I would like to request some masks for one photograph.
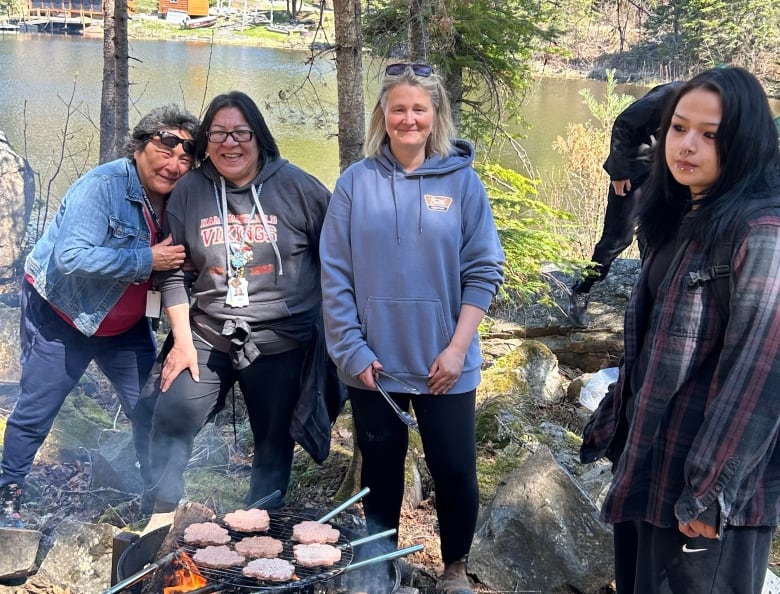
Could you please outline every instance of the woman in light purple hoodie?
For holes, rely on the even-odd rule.
[[[427,64],[394,64],[387,67],[379,98],[372,114],[365,146],[367,157],[347,169],[338,180],[327,213],[321,237],[323,304],[328,351],[348,389],[357,431],[356,440],[363,455],[362,484],[371,490],[363,500],[369,532],[398,528],[404,487],[404,464],[408,443],[408,430],[376,390],[383,387],[406,412],[412,406],[417,418],[426,458],[435,485],[444,569],[438,588],[447,594],[471,593],[465,566],[476,524],[478,508],[475,432],[475,397],[480,378],[481,356],[477,328],[503,280],[504,257],[484,186],[473,169],[474,147],[462,140],[456,140],[449,102],[440,79]],[[398,541],[394,538],[383,544],[395,547]]]

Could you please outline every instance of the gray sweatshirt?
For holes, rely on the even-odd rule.
[[[225,321],[246,322],[257,332],[269,328],[284,335],[299,335],[294,318],[302,315],[309,323],[321,304],[318,247],[321,228],[330,195],[329,190],[314,177],[282,158],[266,162],[251,184],[237,187],[226,181],[225,193],[228,209],[228,232],[231,242],[247,236],[253,255],[244,270],[248,284],[249,306],[237,308],[226,305],[228,258],[224,241],[224,218],[220,175],[208,160],[177,183],[168,203],[165,219],[165,229],[172,234],[174,243],[183,244],[199,274],[192,287],[193,317],[197,323],[219,331]],[[180,270],[156,276],[165,307],[189,302],[184,273]],[[259,191],[259,201],[266,220],[263,224],[253,198],[252,185]]]

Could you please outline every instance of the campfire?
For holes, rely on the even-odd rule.
[[[163,589],[163,594],[176,594],[200,589],[207,585],[208,581],[202,575],[190,556],[186,552],[182,552],[176,556],[171,568],[172,569],[165,578],[166,585]]]
[[[133,593],[160,592],[164,594],[220,592],[243,593],[260,591],[311,594],[318,592],[345,592],[341,574],[350,574],[348,582],[371,576],[371,582],[376,583],[375,574],[383,576],[380,584],[369,589],[371,594],[396,592],[400,583],[400,573],[394,559],[422,549],[422,545],[391,551],[358,561],[352,557],[356,547],[395,534],[393,529],[374,535],[362,536],[343,526],[330,524],[329,520],[345,508],[348,503],[316,520],[278,511],[265,515],[267,523],[261,533],[280,542],[278,560],[293,571],[285,578],[257,576],[250,572],[255,561],[244,562],[241,556],[225,565],[210,565],[215,560],[204,558],[208,551],[185,539],[184,534],[196,526],[200,531],[205,516],[209,515],[207,525],[222,532],[229,541],[226,545],[210,548],[227,549],[233,556],[249,532],[223,528],[225,520],[214,516],[208,508],[191,503],[178,510],[172,528],[164,527],[138,538],[119,555],[116,566],[116,578],[122,581],[103,594],[115,594],[130,586]],[[339,539],[331,545],[313,545],[339,551],[339,559],[309,563],[309,559],[297,558],[296,537],[291,537],[295,527],[328,524]],[[151,580],[141,586],[149,575]],[[353,500],[365,494],[361,492]]]

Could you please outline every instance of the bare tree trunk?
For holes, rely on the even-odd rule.
[[[100,142],[99,159],[101,163],[112,160],[116,141],[116,115],[115,111],[116,99],[116,42],[115,19],[115,0],[104,0],[104,11],[103,64],[103,72],[100,121]]]
[[[127,137],[129,127],[128,121],[129,83],[128,71],[127,0],[105,0],[103,56],[103,73],[100,122],[100,142],[99,159],[101,163],[117,158]]]
[[[456,132],[460,131],[462,111],[463,81],[462,76],[462,69],[453,67],[451,71],[443,75],[443,82],[451,103],[453,121],[454,121]]]
[[[338,126],[339,160],[340,170],[344,170],[352,163],[362,158],[365,132],[365,101],[363,93],[362,54],[361,0],[334,0],[336,55],[339,121]]]
[[[409,55],[408,57],[411,62],[423,63],[427,63],[428,59],[428,51],[429,43],[427,27],[427,23],[431,8],[430,5],[430,0],[409,0],[409,26],[408,33]]]
[[[115,0],[116,72],[115,118],[114,157],[119,157],[122,153],[122,149],[129,135],[129,66],[128,43],[128,5],[127,0]]]
[[[361,5],[360,0],[333,0],[334,8],[339,119],[338,126],[339,160],[340,171],[344,171],[349,165],[363,158],[363,146],[365,135],[365,101],[363,91]],[[345,500],[356,491],[360,482],[360,468],[362,456],[355,442],[350,467],[339,488],[335,499]],[[353,420],[353,436],[356,433]]]

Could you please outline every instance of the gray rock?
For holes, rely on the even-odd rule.
[[[54,543],[41,565],[40,572],[54,583],[67,584],[71,591],[78,594],[92,594],[104,591],[111,582],[112,554],[113,538],[121,529],[107,524],[91,524],[68,521],[64,521],[58,527],[54,535]]]
[[[0,528],[0,568],[0,580],[12,580],[26,576],[33,569],[42,536],[40,531],[30,530]]]
[[[612,537],[609,528],[600,522],[594,504],[555,460],[546,448],[541,449],[507,477],[483,515],[471,550],[469,569],[482,583],[497,591],[539,591],[548,593],[569,592],[596,593],[613,579]]]
[[[0,278],[14,278],[17,274],[17,266],[22,250],[26,227],[35,197],[35,185],[33,172],[26,160],[14,152],[4,133],[0,131]]]

